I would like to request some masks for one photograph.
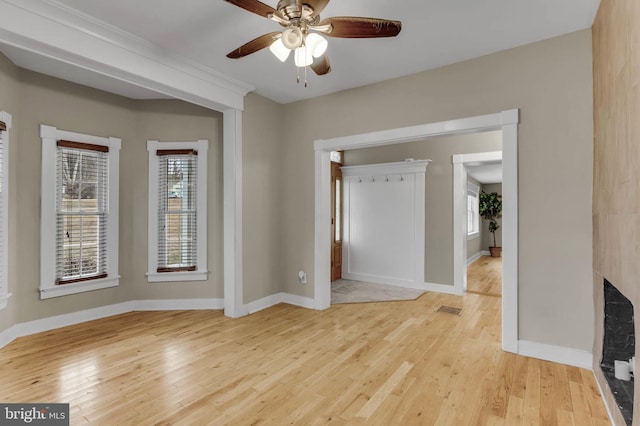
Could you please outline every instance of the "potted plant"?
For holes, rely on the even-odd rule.
[[[501,195],[496,192],[488,193],[482,191],[479,198],[479,213],[485,220],[489,221],[489,230],[493,235],[493,246],[489,248],[492,257],[501,257],[501,247],[497,247],[495,233],[499,228],[496,218],[501,217],[502,207]]]

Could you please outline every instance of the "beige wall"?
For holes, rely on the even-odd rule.
[[[0,109],[5,109],[13,115],[11,163],[11,207],[17,214],[10,215],[10,291],[13,295],[6,310],[0,311],[0,331],[17,323],[138,299],[177,298],[223,298],[222,193],[222,114],[175,100],[149,101],[135,101],[65,81],[17,68],[0,54]],[[120,158],[120,243],[119,261],[121,278],[119,287],[83,293],[40,301],[39,296],[41,140],[39,134],[39,124],[47,124],[66,130],[103,136],[114,136],[122,139]],[[211,273],[208,281],[193,283],[147,283],[145,275],[147,267],[147,191],[148,169],[147,138],[165,141],[209,139],[209,268]],[[12,93],[18,102],[6,95]]]
[[[40,124],[51,125],[66,130],[103,136],[113,136],[122,138],[121,158],[126,158],[135,135],[134,120],[130,110],[132,102],[121,97],[108,94],[25,70],[20,70],[20,92],[21,108],[15,115],[21,118],[17,130],[20,145],[12,153],[11,162],[18,167],[17,183],[18,189],[17,209],[19,213],[15,223],[17,235],[17,261],[16,290],[10,302],[15,304],[16,309],[15,322],[22,322],[121,302],[130,299],[131,287],[125,269],[119,287],[44,300],[39,300],[40,214],[41,154]],[[121,239],[127,236],[123,234],[130,217],[121,213]],[[120,251],[120,262],[125,261],[128,253]]]
[[[493,235],[489,231],[489,221],[485,220],[481,218],[481,247],[480,245],[482,251],[489,251],[489,247],[494,245],[493,239]],[[482,191],[489,193],[495,192],[501,195],[502,193],[502,184],[498,183],[499,184],[488,184],[482,185]],[[500,227],[495,233],[496,243],[498,247],[502,247],[502,218],[500,217],[496,219],[496,221]]]
[[[592,116],[591,31],[585,30],[575,33],[434,70],[285,106],[287,129],[284,135],[283,194],[283,280],[286,291],[305,296],[313,296],[313,285],[298,285],[295,272],[305,268],[313,278],[314,222],[314,140],[492,113],[520,107],[521,119],[519,131],[519,335],[521,339],[590,351],[593,338],[593,308],[590,289],[592,280],[591,198],[593,121]]]
[[[222,225],[223,215],[222,162],[222,114],[177,100],[155,100],[134,102],[135,130],[135,139],[122,144],[126,149],[121,154],[121,218],[128,218],[127,223],[131,225],[131,229],[121,229],[120,251],[127,259],[121,259],[121,269],[131,283],[134,300],[164,299],[223,298],[223,230]],[[208,281],[148,283],[145,276],[148,260],[147,226],[148,220],[148,154],[146,146],[146,140],[173,141],[192,141],[206,138],[209,142],[207,183],[208,239],[208,258],[207,265],[210,272]],[[123,190],[128,187],[132,192]]]
[[[594,258],[593,263],[594,276],[593,295],[595,302],[595,320],[596,334],[593,346],[594,370],[618,425],[624,423],[598,365],[602,355],[603,302],[603,278],[607,279],[621,291],[633,304],[636,310],[640,304],[640,148],[640,67],[640,3],[636,0],[602,0],[593,30],[594,84],[594,115],[595,137],[593,221]],[[636,380],[633,424],[640,424],[640,382]],[[635,312],[635,329],[640,330],[639,314]],[[636,354],[640,344],[636,337]]]
[[[18,69],[7,58],[0,54],[0,111],[5,111],[12,115],[13,127],[10,132],[10,149],[13,154],[19,145],[18,133],[14,131],[20,123],[20,119],[17,114],[19,110],[18,81]],[[15,158],[10,155],[11,163],[9,169],[9,209],[8,213],[9,221],[8,258],[8,275],[9,293],[15,294],[17,287],[17,263],[16,248],[17,240],[16,227],[11,225],[16,222],[17,216],[17,203],[18,195],[16,182],[17,170]],[[7,308],[0,310],[0,332],[13,324],[15,315],[15,305],[10,298]]]
[[[281,228],[284,224],[281,220],[281,201],[282,197],[281,172],[283,160],[282,131],[282,106],[258,95],[250,94],[245,99],[245,109],[243,113],[243,267],[244,288],[243,302],[248,303],[281,291],[281,271],[282,267]]]
[[[425,281],[431,283],[453,285],[453,172],[452,155],[459,154],[501,151],[501,132],[488,132],[484,133],[434,138],[423,141],[390,146],[345,151],[344,160],[346,166],[404,161],[405,158],[431,159],[432,163],[427,167],[425,192]]]

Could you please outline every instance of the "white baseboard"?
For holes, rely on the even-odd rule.
[[[481,254],[483,256],[491,256],[491,252],[489,251],[482,251]]]
[[[422,290],[426,291],[427,289],[424,283],[418,283],[413,281],[397,279],[387,277],[383,277],[372,275],[355,273],[343,272],[342,277],[343,279],[348,280],[360,281],[393,286]]]
[[[277,294],[271,295],[245,305],[249,314],[252,314],[278,304],[280,303],[284,303],[309,309],[314,309],[314,299],[282,292]]]
[[[461,292],[452,285],[448,285],[433,283],[425,283],[425,290],[440,293],[455,295],[460,296],[464,294]]]
[[[305,297],[288,293],[280,293],[282,296],[282,302],[285,303],[296,306],[308,309],[315,309],[315,303],[313,298]]]
[[[224,305],[223,299],[175,299],[171,300],[145,300],[131,301],[60,315],[40,319],[16,324],[0,333],[0,349],[17,338],[98,319],[135,311],[172,310],[223,309]]]
[[[587,369],[591,371],[593,367],[593,356],[591,352],[540,343],[523,340],[518,340],[518,354],[525,356],[577,367]]]
[[[470,265],[479,259],[483,256],[483,252],[479,252],[468,258],[467,259],[467,265]]]
[[[224,299],[220,298],[212,298],[208,299],[174,299],[140,300],[134,301],[134,307],[133,311],[156,311],[160,310],[164,311],[179,310],[219,310],[224,309]]]
[[[282,303],[282,296],[281,298],[282,293],[276,293],[278,294],[270,295],[265,297],[249,303],[245,305],[247,311],[249,315],[260,311],[281,303]]]

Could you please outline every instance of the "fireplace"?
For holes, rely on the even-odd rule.
[[[630,380],[624,380],[616,378],[615,361],[623,361],[619,367],[625,367],[624,362],[628,362],[635,354],[635,338],[633,305],[618,289],[605,279],[604,284],[604,329],[602,359],[600,365],[608,384],[627,425],[631,425],[633,416],[634,380],[632,374]],[[620,368],[620,373],[624,369]],[[619,373],[618,377],[623,375]]]

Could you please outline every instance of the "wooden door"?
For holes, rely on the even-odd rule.
[[[332,239],[331,248],[331,281],[339,280],[342,276],[342,191],[342,173],[340,169],[341,164],[336,162],[331,162],[331,186],[332,190],[331,201],[331,229]]]

